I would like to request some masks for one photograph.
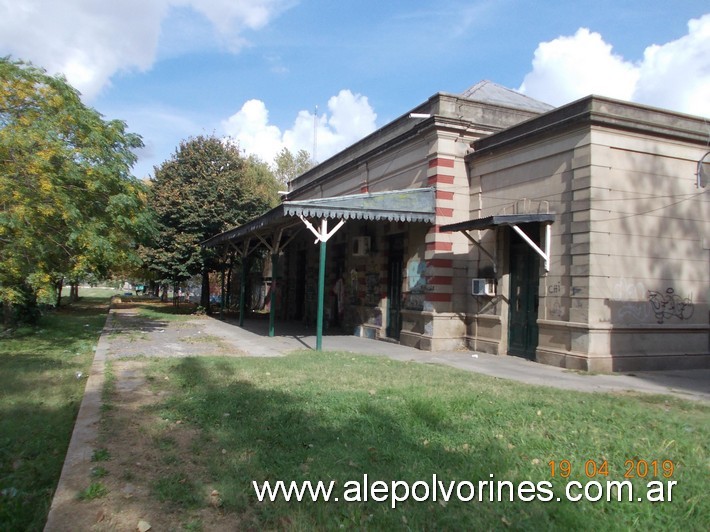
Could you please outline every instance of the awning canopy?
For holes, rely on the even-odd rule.
[[[323,219],[358,220],[416,222],[433,223],[435,218],[435,193],[433,188],[419,188],[384,192],[359,194],[297,201],[285,201],[263,215],[245,224],[217,235],[203,242],[202,246],[213,247],[225,242],[235,242],[265,231],[271,231],[285,228],[300,223],[299,217]]]
[[[251,240],[257,240],[257,246],[264,245],[271,251],[274,270],[279,253],[297,234],[297,230],[305,226],[316,236],[316,242],[320,243],[318,283],[317,338],[316,348],[319,352],[322,348],[322,341],[325,287],[326,243],[343,225],[346,220],[360,220],[434,223],[435,217],[435,192],[433,188],[421,188],[296,201],[286,201],[263,215],[243,225],[222,233],[201,243],[206,247],[229,246],[244,258],[256,248],[251,248]],[[273,277],[270,291],[269,336],[274,336],[276,277]],[[245,268],[242,263],[242,278],[240,294],[240,325],[243,324],[245,309]],[[339,220],[329,231],[328,218]],[[320,220],[315,226],[310,220]]]
[[[550,227],[556,216],[551,213],[530,213],[523,214],[495,215],[442,226],[440,231],[457,231],[463,234],[482,251],[496,263],[495,257],[484,248],[468,231],[494,229],[501,226],[509,226],[537,253],[543,258],[545,271],[550,272],[550,248],[551,234]],[[545,227],[544,250],[518,226],[526,223],[542,223]]]
[[[528,223],[535,223],[550,224],[554,222],[555,218],[555,214],[545,213],[534,213],[532,214],[519,214],[495,215],[442,226],[440,231],[457,231],[480,230],[492,229],[498,226],[510,226]]]

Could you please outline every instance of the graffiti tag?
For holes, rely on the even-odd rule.
[[[668,288],[664,293],[653,291],[648,291],[648,298],[658,323],[661,324],[667,319],[675,317],[681,320],[685,320],[692,317],[694,310],[694,306],[690,298],[682,298],[674,292],[674,288]]]
[[[651,318],[651,311],[646,303],[643,302],[644,294],[648,294],[645,285],[639,281],[635,281],[631,279],[621,278],[613,285],[613,296],[611,300],[614,304],[617,319],[630,322],[648,322]]]

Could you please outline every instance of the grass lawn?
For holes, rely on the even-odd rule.
[[[125,404],[111,404],[118,395],[109,362],[99,451],[86,489],[77,500],[77,505],[138,503],[174,518],[183,530],[207,530],[216,519],[234,529],[411,529],[415,530],[474,529],[710,529],[710,406],[670,398],[641,395],[586,394],[528,386],[438,366],[396,362],[385,358],[335,353],[302,352],[281,358],[230,358],[218,357],[121,360],[142,370],[152,391],[151,400],[126,416]],[[108,290],[102,299],[90,299],[85,292],[79,304],[46,316],[39,327],[20,329],[0,342],[0,530],[42,530],[86,383],[76,372],[87,373],[107,309]],[[335,481],[331,502],[259,501],[251,482]],[[633,501],[561,502],[566,481],[623,481],[632,472]],[[550,501],[508,499],[508,486],[502,486],[505,502],[478,501],[479,481],[550,482]],[[363,483],[366,474],[370,488],[379,480],[391,491],[392,481],[406,481],[425,502],[377,502],[371,489],[357,503],[353,482]],[[639,502],[650,480],[674,483],[671,502]],[[141,316],[165,321],[185,319],[180,308],[141,308]],[[445,492],[455,482],[450,500],[444,501],[440,490],[436,502],[429,491],[435,474]],[[145,487],[139,500],[125,498],[124,487]],[[457,488],[465,498],[475,489],[473,502],[456,501]],[[140,456],[124,459],[139,448]]]
[[[710,529],[709,475],[710,471],[710,407],[660,396],[587,394],[534,387],[446,368],[350,354],[305,352],[278,359],[202,358],[148,360],[148,381],[163,399],[147,408],[153,417],[144,430],[152,432],[156,454],[161,457],[162,477],[152,483],[152,496],[184,515],[185,528],[200,529],[200,511],[217,495],[219,511],[233,515],[235,527],[250,529],[398,529],[431,530],[456,529]],[[462,502],[452,499],[423,502],[375,502],[370,490],[367,501],[345,502],[346,488],[350,499],[357,498],[354,481],[384,481],[391,491],[391,481],[425,482],[431,486],[434,473],[447,490],[453,480],[464,498],[470,496],[469,482],[505,480],[513,483],[550,481],[550,502],[508,500],[508,487],[502,489],[506,502],[489,502],[487,490],[482,501]],[[268,481],[336,481],[332,494],[339,502],[258,501],[251,483]],[[632,474],[633,502],[564,502],[565,481],[623,481],[626,473]],[[637,502],[637,497],[645,497],[647,481],[675,481],[670,502]],[[176,422],[194,434],[187,448],[181,450],[175,435]],[[415,494],[424,499],[427,488],[420,483]],[[135,480],[141,471],[123,471]],[[570,463],[569,478],[561,478]]]
[[[19,328],[11,335],[0,338],[0,530],[41,530],[44,526],[51,499],[60,475],[64,459],[83,394],[95,347],[106,318],[109,298],[113,291],[91,292],[95,297],[86,297],[83,289],[80,302],[45,314],[37,327]]]

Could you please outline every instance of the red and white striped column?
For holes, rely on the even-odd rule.
[[[435,223],[426,236],[426,249],[425,253],[427,282],[427,292],[425,296],[425,310],[434,310],[440,312],[450,311],[453,291],[453,243],[451,233],[444,233],[440,231],[440,226],[452,223],[454,214],[454,185],[455,179],[453,158],[436,157],[428,162],[428,184],[436,188],[436,210]]]

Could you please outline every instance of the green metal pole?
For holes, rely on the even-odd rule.
[[[271,282],[270,305],[269,328],[269,337],[273,337],[275,334],[274,325],[275,327],[275,312],[276,290],[277,267],[278,263],[278,255],[273,253],[272,258],[272,278]]]
[[[239,312],[239,326],[243,327],[244,323],[245,305],[246,287],[247,277],[246,270],[247,266],[246,261],[247,261],[246,257],[243,257],[241,263],[240,291]]]
[[[323,324],[324,304],[325,282],[326,248],[326,241],[320,241],[320,260],[319,267],[318,290],[317,330],[316,349],[318,351],[322,351],[322,340]]]

